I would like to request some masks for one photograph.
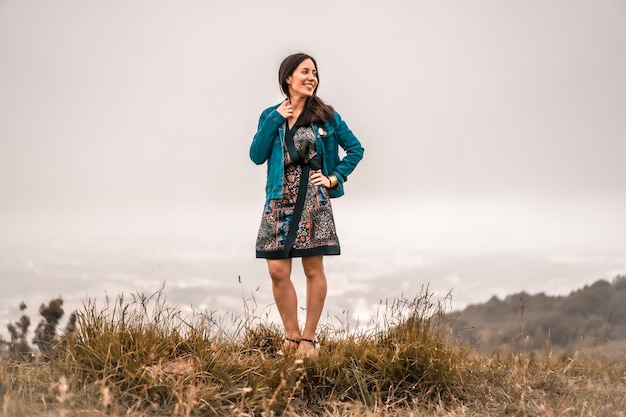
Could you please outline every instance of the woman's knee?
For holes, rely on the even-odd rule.
[[[276,260],[268,261],[268,271],[270,276],[273,281],[281,281],[290,279],[291,269],[291,260],[284,259],[286,260]]]
[[[302,258],[302,262],[304,273],[307,278],[315,278],[324,276],[324,272],[323,257],[321,256],[315,256],[317,257]]]

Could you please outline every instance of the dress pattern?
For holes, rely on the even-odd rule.
[[[316,168],[315,134],[310,126],[296,126],[286,133],[285,141],[293,140],[299,161],[293,161],[286,146],[283,148],[285,164],[282,199],[267,199],[265,203],[256,243],[256,257],[274,259],[322,255],[340,255],[340,246],[336,231],[330,198],[326,187],[312,185],[307,174],[310,167]],[[298,194],[305,179],[306,195],[301,203],[303,207],[298,207]],[[298,230],[289,234],[293,221]]]

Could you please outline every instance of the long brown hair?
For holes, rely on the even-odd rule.
[[[334,113],[333,107],[326,103],[316,95],[319,84],[319,73],[316,61],[312,56],[304,53],[296,53],[285,58],[280,65],[278,77],[281,89],[285,96],[289,99],[289,90],[287,82],[287,78],[293,74],[297,68],[304,60],[309,59],[314,63],[317,74],[318,83],[311,97],[307,98],[305,103],[301,120],[307,123],[324,123],[330,119]]]

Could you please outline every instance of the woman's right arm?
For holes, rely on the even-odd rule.
[[[257,132],[254,137],[250,149],[250,157],[253,162],[258,165],[263,163],[269,158],[274,140],[278,137],[278,127],[284,122],[285,118],[277,111],[276,107],[271,108],[267,109],[260,116]]]

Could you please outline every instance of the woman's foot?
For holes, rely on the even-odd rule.
[[[318,340],[302,338],[301,337],[297,352],[298,355],[304,357],[317,357],[319,353],[320,346]]]
[[[296,351],[299,347],[301,340],[299,339],[295,339],[287,337],[286,337],[283,342],[282,350],[281,348],[277,353],[279,355],[285,355],[292,352]]]

